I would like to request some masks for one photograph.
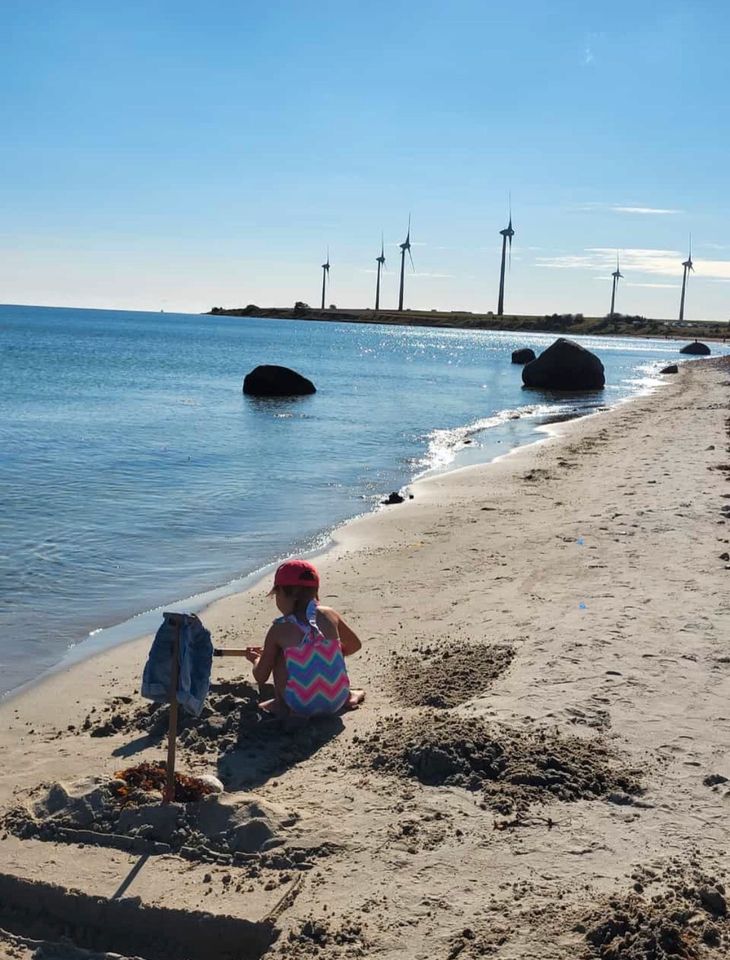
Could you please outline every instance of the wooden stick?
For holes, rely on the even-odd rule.
[[[224,656],[243,657],[247,655],[247,648],[215,648],[213,655],[216,657],[226,657]]]
[[[178,709],[177,690],[179,675],[180,638],[181,630],[185,619],[184,615],[165,613],[163,615],[176,629],[173,641],[173,646],[169,695],[169,717],[166,780],[166,786],[163,798],[163,803],[168,803],[174,800],[175,794],[175,777],[176,743],[178,720]]]

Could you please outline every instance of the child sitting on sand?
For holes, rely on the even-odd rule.
[[[305,560],[295,559],[281,564],[276,571],[272,590],[277,606],[282,615],[274,621],[265,638],[264,647],[247,647],[246,656],[253,665],[253,678],[262,686],[273,676],[276,699],[261,704],[262,708],[278,713],[289,713],[300,716],[332,715],[346,708],[354,709],[364,698],[364,692],[351,690],[344,658],[362,648],[359,638],[336,611],[318,604],[319,575],[315,567]]]

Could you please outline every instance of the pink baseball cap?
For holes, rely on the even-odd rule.
[[[277,568],[274,579],[274,587],[285,586],[294,586],[319,587],[319,576],[315,567],[306,560],[294,559],[283,563]]]

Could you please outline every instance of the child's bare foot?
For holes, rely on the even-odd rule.
[[[354,710],[358,708],[360,704],[364,702],[365,698],[365,690],[355,690],[351,689],[348,701],[344,708],[350,710]]]

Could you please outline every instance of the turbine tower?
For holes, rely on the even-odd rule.
[[[321,309],[325,310],[325,298],[326,288],[329,278],[330,264],[329,259],[329,248],[327,248],[327,255],[326,262],[322,266],[323,273],[322,280],[321,305]]]
[[[411,253],[410,232],[411,219],[409,214],[408,229],[407,236],[404,242],[399,245],[401,250],[400,284],[399,289],[399,301],[398,310],[403,312],[404,292],[405,256],[407,251],[411,262],[412,268],[415,270]]]
[[[681,294],[679,317],[680,322],[684,320],[684,314],[686,287],[689,272],[694,270],[691,254],[691,236],[690,234],[689,245],[689,252],[688,259],[682,263],[683,269],[683,276]]]
[[[377,265],[378,263],[377,270],[376,295],[375,300],[375,311],[379,310],[380,295],[381,273],[384,268],[386,259],[384,253],[384,240],[381,233],[381,253],[376,259]]]
[[[617,251],[617,264],[616,269],[612,274],[613,281],[612,285],[611,306],[609,316],[614,316],[615,312],[615,297],[619,279],[624,278],[620,271],[619,260],[619,255]]]
[[[500,231],[502,238],[501,262],[499,291],[497,315],[502,317],[504,308],[504,292],[507,243],[509,241],[510,264],[511,262],[511,255],[512,239],[515,234],[512,224],[511,207],[511,201],[510,199],[509,220],[508,226]]]

